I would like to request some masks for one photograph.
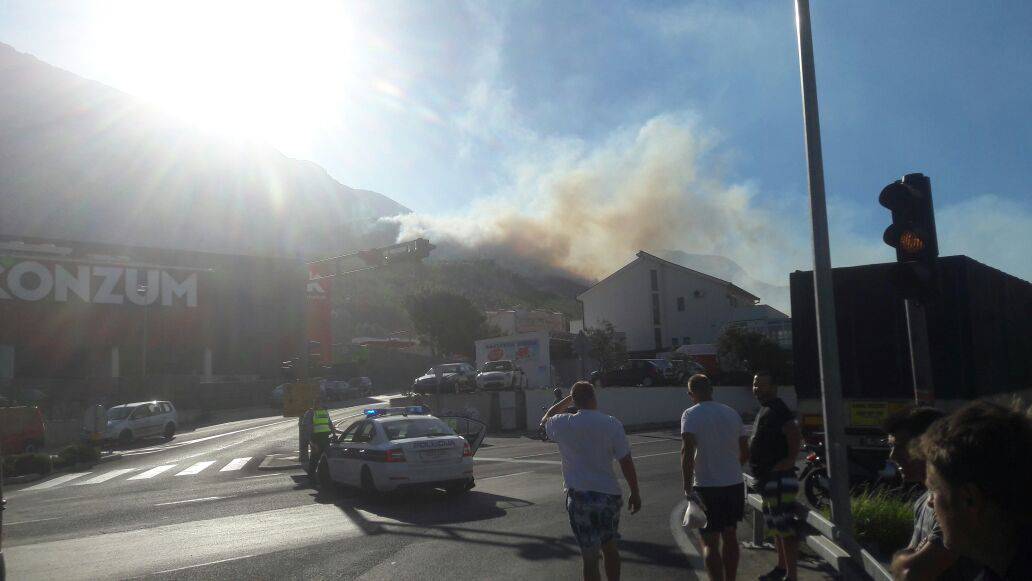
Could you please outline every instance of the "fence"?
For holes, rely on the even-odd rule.
[[[892,576],[877,559],[865,550],[859,549],[861,564],[853,560],[848,551],[840,545],[841,533],[835,525],[818,512],[808,509],[800,504],[798,507],[799,517],[805,524],[803,532],[807,546],[847,580],[893,581]],[[758,494],[748,493],[745,501],[752,512],[752,546],[760,547],[765,544],[766,534],[762,508],[762,499]],[[749,489],[754,489],[757,481],[751,475],[742,474]]]

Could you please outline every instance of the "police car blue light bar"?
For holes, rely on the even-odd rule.
[[[430,414],[430,410],[426,406],[420,405],[412,406],[389,408],[375,408],[367,409],[363,412],[366,417],[374,417],[392,415],[426,415]]]

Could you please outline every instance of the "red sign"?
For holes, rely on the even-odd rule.
[[[332,333],[332,278],[325,278],[315,279],[318,275],[314,267],[310,267],[310,279],[307,285],[306,300],[307,335],[310,342],[319,342],[318,352],[322,364],[329,364],[333,362]]]

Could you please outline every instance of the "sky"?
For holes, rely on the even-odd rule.
[[[789,0],[651,2],[292,2],[0,1],[0,41],[65,69],[139,96],[198,125],[267,142],[292,157],[314,160],[347,186],[378,191],[415,210],[401,221],[405,235],[425,234],[473,246],[508,247],[517,254],[548,253],[557,265],[590,277],[604,276],[629,260],[638,248],[727,255],[760,280],[785,285],[790,271],[811,268],[809,217],[793,2]],[[923,172],[932,179],[941,254],[963,254],[1032,281],[1032,200],[1028,186],[1032,148],[1032,2],[864,1],[813,2],[812,17],[833,261],[838,266],[893,260],[893,251],[880,241],[890,215],[876,201],[881,188],[906,173]]]

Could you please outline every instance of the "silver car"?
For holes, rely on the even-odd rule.
[[[104,436],[105,440],[116,441],[123,446],[141,438],[160,437],[170,440],[174,437],[178,423],[177,411],[169,401],[149,401],[132,403],[115,406],[107,410],[107,425]]]

